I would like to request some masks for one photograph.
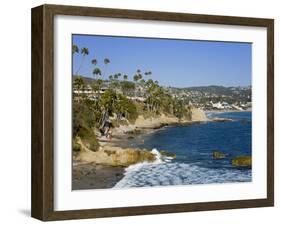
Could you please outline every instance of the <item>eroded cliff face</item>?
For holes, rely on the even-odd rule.
[[[206,116],[204,111],[200,109],[195,108],[191,108],[191,117],[184,117],[179,120],[177,117],[169,115],[161,114],[160,116],[154,117],[145,118],[141,115],[137,118],[134,124],[135,127],[138,128],[152,129],[159,128],[165,125],[169,125],[176,124],[192,122],[198,122],[207,121],[208,119]]]
[[[144,118],[142,115],[138,116],[134,124],[136,128],[153,129],[161,128],[162,126],[167,125],[179,123],[179,119],[177,117],[173,116],[169,116],[162,114],[162,115],[155,117]]]
[[[208,119],[204,111],[200,109],[196,108],[192,108],[191,111],[191,121],[194,122],[198,122],[207,121]]]

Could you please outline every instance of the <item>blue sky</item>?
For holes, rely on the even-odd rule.
[[[80,49],[86,46],[89,50],[89,55],[85,56],[84,62],[78,74],[88,77],[93,77],[92,71],[95,67],[99,67],[104,74],[103,78],[107,79],[110,74],[120,73],[128,75],[130,81],[138,68],[143,72],[148,71],[152,71],[151,79],[158,80],[161,85],[179,87],[201,86],[212,85],[235,86],[246,86],[251,85],[252,63],[252,45],[248,43],[222,42],[182,40],[142,38],[134,38],[88,35],[73,35],[73,44],[76,44]],[[82,54],[74,54],[73,59],[73,71],[75,74],[82,61]],[[110,59],[110,63],[105,67],[103,62],[104,58]],[[95,58],[99,63],[95,66],[91,64],[91,60]]]

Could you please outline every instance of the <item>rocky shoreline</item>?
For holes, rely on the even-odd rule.
[[[99,139],[100,147],[98,151],[94,152],[90,150],[84,145],[80,139],[78,142],[82,148],[80,152],[73,155],[73,189],[97,189],[113,187],[117,182],[123,178],[125,170],[127,166],[141,162],[153,162],[156,156],[149,150],[125,147],[129,139],[134,139],[139,135],[153,132],[166,126],[183,125],[197,123],[201,123],[209,121],[224,122],[233,120],[218,118],[208,119],[204,111],[197,109],[192,109],[191,119],[184,119],[180,120],[173,116],[160,115],[159,117],[151,118],[145,118],[140,115],[134,124],[122,125],[113,129],[113,138],[110,140]]]

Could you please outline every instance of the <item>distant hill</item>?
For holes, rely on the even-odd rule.
[[[216,102],[221,101],[225,101],[229,103],[235,103],[236,101],[247,102],[251,102],[252,90],[251,86],[247,86],[243,87],[241,86],[233,87],[229,87],[210,85],[212,86],[205,86],[191,87],[183,88],[169,87],[170,92],[185,99],[198,103],[205,103],[209,101]]]
[[[243,93],[245,95],[251,95],[251,86],[244,86],[246,87],[241,86],[233,87],[229,87],[212,85],[211,86],[207,86],[189,87],[183,88],[169,87],[169,89],[176,91],[176,90],[180,91],[189,92],[197,92],[213,94],[220,96],[224,95],[226,96],[230,96],[239,94],[239,95]]]

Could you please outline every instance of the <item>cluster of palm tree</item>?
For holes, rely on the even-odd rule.
[[[152,79],[148,79],[144,84],[145,90],[146,90],[145,95],[145,107],[146,111],[147,111],[154,114],[155,115],[163,113],[174,115],[180,119],[185,116],[190,112],[183,100],[176,98],[178,97],[173,97],[168,91],[161,86],[159,85],[158,81],[153,81]]]
[[[96,78],[97,79],[101,77],[102,76],[102,72],[100,68],[99,67],[95,67],[93,70],[92,74],[93,72],[93,74]],[[111,63],[109,62],[111,61],[107,58],[105,58],[104,61],[105,68],[104,69],[104,74],[105,76],[106,67],[107,69],[107,64]],[[94,66],[96,66],[98,63],[97,59],[94,59],[91,61]]]
[[[139,97],[141,95],[145,100],[143,104],[143,111],[155,115],[163,113],[172,114],[181,119],[188,111],[184,102],[173,96],[156,81],[151,79],[152,71],[146,71],[143,73],[139,68],[133,76],[131,81],[129,81],[129,76],[126,74],[117,73],[109,75],[107,81],[106,76],[107,68],[111,61],[106,57],[103,61],[103,71],[98,65],[98,60],[93,58],[91,62],[94,67],[92,72],[94,79],[91,85],[95,98],[88,98],[79,92],[85,88],[84,80],[79,75],[75,78],[73,83],[74,87],[78,92],[77,104],[83,104],[88,107],[88,112],[92,115],[89,120],[94,120],[95,127],[99,127],[103,122],[105,116],[116,115],[117,121],[123,117],[129,120],[134,120],[138,116],[137,107],[139,104],[136,99],[134,101],[129,98],[131,96]],[[89,54],[89,50],[86,48],[81,48],[81,50],[75,45],[72,46],[72,54],[82,54],[82,60],[75,75],[77,75],[83,64],[85,56]],[[105,82],[109,83],[105,92],[101,92],[101,88],[104,86]]]
[[[91,62],[94,67],[92,72],[94,79],[90,85],[94,94],[94,98],[89,98],[89,94],[84,94],[83,90],[85,89],[86,85],[82,77],[78,75],[78,73],[84,61],[84,57],[89,54],[89,50],[85,51],[79,50],[78,46],[74,45],[73,44],[72,51],[73,54],[82,54],[82,59],[77,72],[76,77],[73,82],[74,90],[77,90],[76,94],[78,98],[74,98],[74,104],[76,109],[82,109],[88,117],[83,122],[89,127],[90,122],[96,126],[94,127],[98,127],[103,124],[103,120],[105,119],[105,116],[115,115],[117,116],[117,120],[123,117],[127,118],[129,120],[134,120],[137,116],[136,107],[132,101],[128,99],[125,95],[117,92],[117,88],[121,88],[125,92],[132,89],[131,82],[127,81],[129,76],[124,73],[122,82],[120,81],[122,74],[118,73],[109,76],[109,85],[105,92],[100,92],[103,86],[105,81],[107,67],[110,62],[108,58],[103,59],[104,67],[102,71],[98,64],[98,60],[93,58]],[[78,125],[80,123],[75,123]],[[75,114],[74,117],[75,120]]]
[[[141,71],[139,68],[133,78],[134,81],[137,82],[142,79],[142,76]]]

